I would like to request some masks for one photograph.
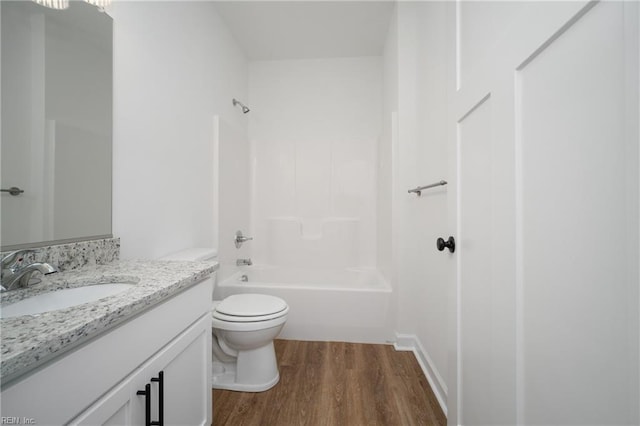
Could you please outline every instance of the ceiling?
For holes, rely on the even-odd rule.
[[[249,60],[272,60],[340,57],[381,56],[394,5],[394,1],[352,1],[348,0],[336,1],[266,1],[215,1],[216,8],[245,52]]]

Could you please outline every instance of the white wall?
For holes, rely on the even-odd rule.
[[[381,128],[382,63],[379,57],[357,58],[268,61],[251,62],[249,75],[250,137],[253,148],[253,251],[253,258],[258,263],[303,266],[376,266],[376,190],[377,146]]]
[[[453,282],[449,272],[450,254],[436,251],[436,238],[441,237],[448,238],[448,198],[446,186],[425,190],[420,197],[406,193],[408,189],[447,179],[447,78],[445,43],[445,6],[443,2],[406,3],[400,2],[397,7],[398,77],[398,146],[393,162],[395,184],[393,202],[393,228],[397,250],[394,263],[395,287],[398,291],[398,309],[397,330],[401,344],[413,346],[428,373],[433,389],[443,402],[447,398],[447,318],[448,288]]]
[[[245,57],[210,2],[118,2],[113,6],[114,28],[114,121],[113,234],[121,238],[121,258],[156,257],[188,247],[214,245],[214,169],[213,164],[214,116],[218,115],[232,125],[246,129],[246,117],[232,106],[232,98],[246,99],[247,64]]]

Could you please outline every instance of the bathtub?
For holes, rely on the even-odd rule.
[[[319,341],[342,341],[364,343],[387,343],[393,341],[391,303],[392,289],[375,268],[306,269],[289,267],[249,266],[231,272],[223,267],[214,291],[214,299],[218,300],[234,294],[249,293],[267,294],[279,297],[286,301],[290,308],[287,322],[279,337],[285,339]],[[241,281],[243,274],[247,276],[247,281]]]

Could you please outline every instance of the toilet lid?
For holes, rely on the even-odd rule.
[[[278,319],[282,317],[286,317],[288,313],[288,306],[285,310],[272,314],[260,316],[235,316],[223,314],[214,310],[212,313],[212,318],[215,320],[221,321],[225,323],[258,323]],[[218,328],[222,327],[218,322]]]
[[[278,313],[284,310],[288,307],[284,300],[273,296],[258,294],[239,294],[230,296],[226,298],[216,306],[215,311],[227,316],[240,317],[259,317]]]

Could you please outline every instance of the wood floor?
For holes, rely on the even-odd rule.
[[[427,381],[412,352],[396,352],[392,346],[333,342],[310,342],[286,340],[275,340],[275,346],[280,372],[280,382],[272,389],[259,393],[249,393],[213,390],[213,426],[234,425],[290,426],[307,425],[365,426],[376,425],[446,425],[446,419]]]

